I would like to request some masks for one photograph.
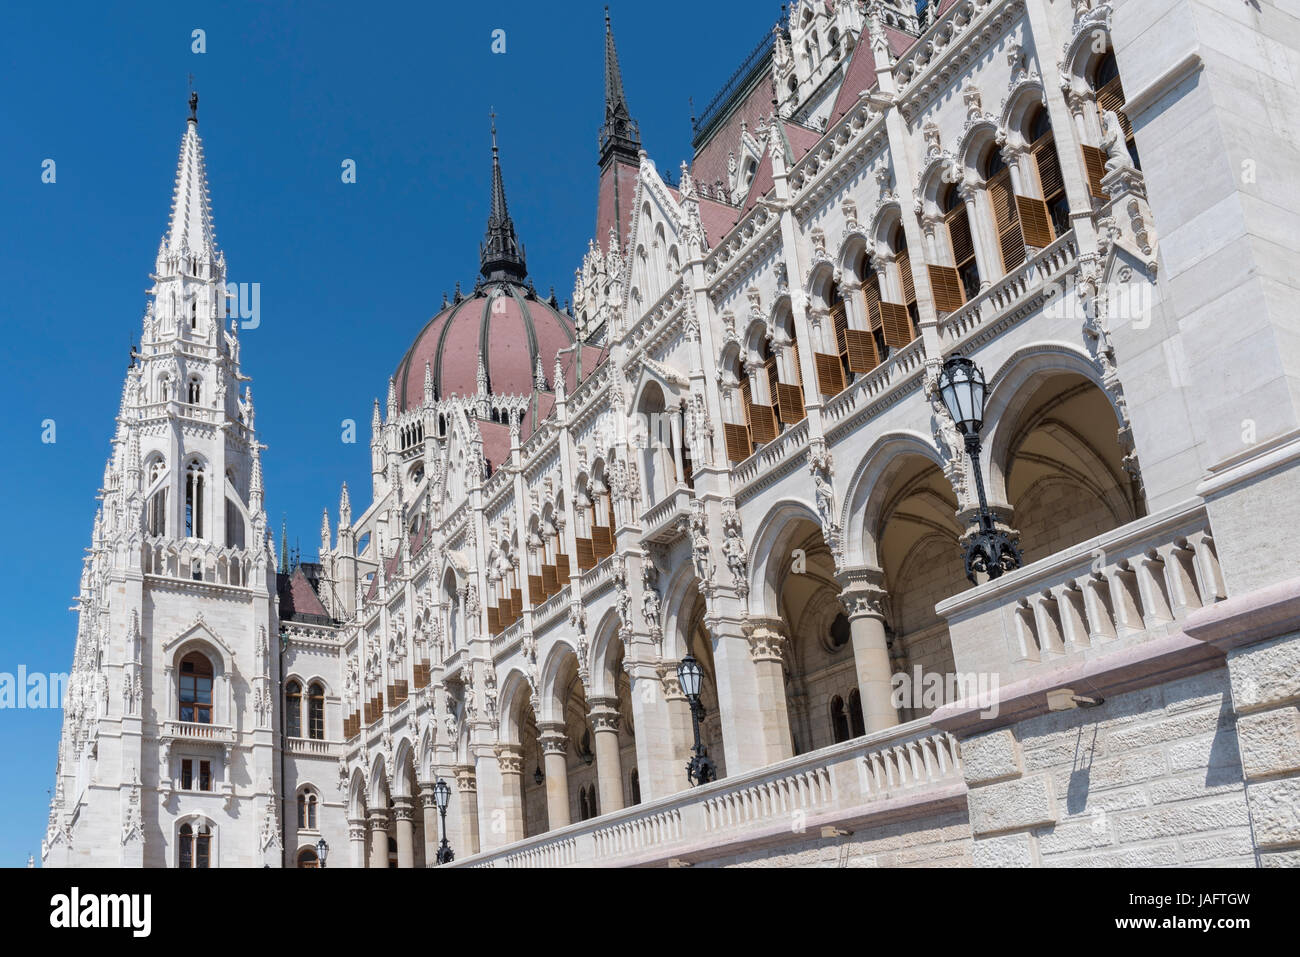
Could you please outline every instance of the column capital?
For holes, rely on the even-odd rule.
[[[386,808],[373,808],[368,810],[367,815],[367,824],[372,830],[379,829],[386,829],[390,820],[390,810]]]
[[[568,744],[568,739],[564,722],[542,722],[538,724],[539,732],[538,739],[544,754],[556,754],[563,755],[567,752]]]
[[[769,617],[748,616],[742,625],[742,630],[749,642],[751,655],[754,661],[769,661],[784,662],[789,641],[786,631],[786,624],[782,618]]]
[[[403,821],[410,822],[415,820],[415,798],[408,796],[396,796],[392,798],[394,819],[399,822]]]
[[[677,670],[678,660],[667,660],[660,663],[656,669],[663,691],[666,700],[685,700],[685,696],[682,690]]]
[[[598,697],[590,699],[589,715],[593,728],[596,732],[607,731],[617,731],[620,717],[617,698]]]
[[[868,565],[844,569],[835,576],[842,588],[839,599],[850,621],[865,617],[884,618],[884,600],[887,594],[887,590],[884,585],[884,572]]]
[[[364,841],[366,830],[366,822],[364,818],[348,818],[349,839],[352,841]]]
[[[471,793],[476,792],[476,770],[474,765],[470,764],[456,765],[453,770],[458,790],[463,793]]]
[[[496,745],[494,749],[501,774],[513,774],[518,775],[522,774],[523,751],[521,747],[513,744],[504,743]]]

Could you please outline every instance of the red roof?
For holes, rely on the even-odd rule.
[[[329,618],[329,614],[313,588],[301,566],[298,566],[280,591],[280,617],[288,621],[297,615],[312,615]]]

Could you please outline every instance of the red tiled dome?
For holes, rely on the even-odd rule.
[[[483,357],[489,392],[496,395],[534,395],[535,373],[539,357],[549,387],[557,352],[572,345],[576,335],[572,319],[511,281],[485,283],[470,296],[442,310],[426,324],[398,366],[394,377],[400,411],[417,408],[422,404],[426,362],[431,370],[435,398],[476,395],[479,356]]]

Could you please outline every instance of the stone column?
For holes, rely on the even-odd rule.
[[[760,711],[756,671],[748,640],[743,633],[731,632],[732,624],[710,624],[717,697],[722,731],[725,766],[728,774],[739,774],[780,760],[776,755],[789,756],[788,749],[783,753],[777,742],[768,740]],[[688,750],[692,740],[688,735]]]
[[[622,809],[625,805],[624,799],[618,729],[620,716],[616,698],[592,698],[591,703],[590,720],[595,733],[595,751],[597,768],[600,812],[604,814]]]
[[[785,633],[786,624],[780,618],[751,618],[745,627],[757,686],[758,729],[764,748],[764,764],[775,763],[793,756],[793,750],[784,677],[784,667],[789,641]]]
[[[367,866],[366,855],[366,822],[364,818],[348,818],[348,828],[351,856],[351,866],[355,868],[363,868]]]
[[[495,748],[501,783],[501,808],[504,813],[504,834],[499,844],[508,844],[524,839],[524,829],[522,785],[522,748],[516,745],[506,744],[498,744]]]
[[[369,868],[384,869],[388,867],[388,826],[390,813],[388,809],[371,809],[368,814],[368,826],[370,837],[370,847]]]
[[[563,722],[545,722],[539,725],[539,740],[543,755],[548,823],[549,831],[571,824],[567,773],[567,754],[568,741]]]
[[[654,800],[684,789],[689,786],[684,769],[690,758],[692,732],[689,709],[677,679],[676,660],[654,664],[643,662],[624,663],[631,679],[630,700],[634,725],[638,772],[642,801]]]
[[[424,855],[425,867],[432,866],[436,859],[437,848],[441,837],[439,816],[434,791],[434,782],[420,782],[419,787],[419,801],[422,812]]]
[[[414,868],[414,828],[415,812],[414,799],[408,796],[398,796],[393,798],[393,812],[395,820],[396,839],[399,868]]]
[[[467,856],[480,853],[476,774],[474,764],[456,765],[454,769],[458,799],[460,822],[459,828],[461,839],[465,846],[463,848],[453,847],[453,852],[460,856]]]
[[[865,730],[869,733],[898,725],[899,716],[893,702],[890,658],[884,623],[883,600],[886,593],[883,587],[883,573],[879,569],[849,569],[839,577],[844,588],[840,598],[850,622],[857,681],[862,706]]]

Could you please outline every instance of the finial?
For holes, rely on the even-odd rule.
[[[190,115],[187,121],[197,125],[197,117],[198,95],[196,91],[191,90],[189,100]]]

